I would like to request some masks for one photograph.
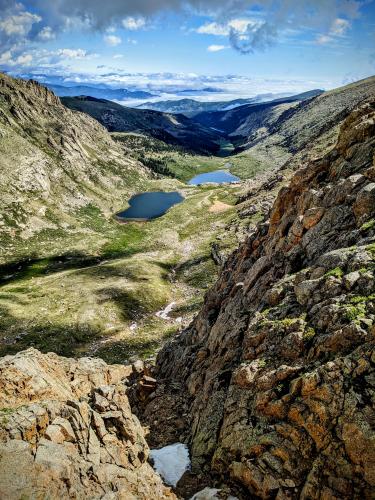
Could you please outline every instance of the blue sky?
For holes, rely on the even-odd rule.
[[[105,0],[57,0],[50,2],[43,0],[14,1],[0,0],[0,70],[27,77],[42,74],[47,81],[57,76],[62,83],[77,82],[100,83],[129,88],[147,88],[172,91],[179,88],[200,88],[214,86],[224,91],[228,96],[253,95],[266,92],[291,92],[316,88],[330,88],[375,74],[375,1],[337,0],[316,0],[312,2],[293,0],[229,0],[223,1],[183,0]]]

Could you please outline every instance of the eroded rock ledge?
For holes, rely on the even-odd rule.
[[[148,462],[149,451],[140,422],[132,413],[126,393],[126,381],[132,370],[131,366],[107,365],[103,360],[87,358],[76,360],[63,358],[53,354],[42,354],[34,348],[0,359],[0,454],[0,497],[9,500],[24,498],[46,498],[135,499],[171,499],[176,497],[163,483]]]
[[[204,470],[222,479],[230,478],[244,488],[246,498],[358,499],[372,498],[375,486],[375,325],[375,160],[375,102],[370,102],[352,113],[343,124],[337,145],[329,154],[310,163],[296,173],[288,187],[282,188],[272,209],[269,221],[260,225],[227,261],[215,286],[207,293],[203,308],[191,326],[168,344],[159,354],[157,365],[159,379],[182,387],[176,405],[180,415],[185,413],[194,469],[198,472]],[[146,418],[162,408],[167,400],[166,396],[151,400],[145,412]],[[174,392],[170,389],[168,407],[173,409]]]

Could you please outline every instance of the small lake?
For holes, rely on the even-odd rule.
[[[184,198],[179,192],[147,192],[135,195],[129,200],[129,208],[116,214],[118,218],[129,220],[147,220],[159,217],[166,213],[168,209],[184,200]]]
[[[216,170],[218,171],[209,172],[197,175],[190,180],[187,184],[194,185],[198,185],[208,183],[219,183],[217,184],[238,182],[241,180],[236,176],[229,172],[222,170]]]

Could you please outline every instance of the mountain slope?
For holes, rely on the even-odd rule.
[[[215,152],[219,150],[219,146],[217,142],[221,138],[220,134],[195,123],[183,115],[175,115],[163,113],[157,111],[136,109],[125,107],[113,102],[102,99],[97,99],[85,96],[71,98],[62,98],[62,102],[69,108],[87,113],[101,123],[111,132],[138,132],[151,136],[168,143],[178,145],[197,152]]]
[[[34,235],[65,231],[75,233],[80,225],[79,214],[87,206],[97,206],[107,215],[113,214],[117,207],[122,208],[124,196],[137,189],[138,184],[149,175],[147,169],[133,159],[127,159],[118,145],[113,141],[104,127],[87,115],[71,111],[62,105],[58,97],[37,82],[16,80],[4,75],[0,75],[0,228],[2,252],[7,246],[11,252],[14,238],[27,239]]]
[[[242,136],[241,130],[253,129],[256,123],[259,127],[266,126],[267,121],[273,121],[278,118],[283,111],[292,107],[305,100],[310,99],[322,93],[320,90],[313,90],[304,93],[289,97],[281,98],[266,102],[248,104],[224,111],[203,112],[195,115],[194,121],[208,127],[212,127],[222,131],[229,136],[234,138],[238,135]]]
[[[241,149],[245,149],[254,157],[275,163],[280,166],[293,156],[297,156],[305,150],[321,154],[334,145],[337,139],[338,130],[346,116],[355,108],[362,103],[375,97],[375,76],[324,93],[311,100],[305,101],[285,112],[275,121],[266,125],[264,132],[260,129],[249,128],[245,125],[233,133],[241,135]]]
[[[206,296],[204,306],[191,326],[174,339],[159,353],[157,367],[161,387],[158,396],[150,402],[144,414],[150,424],[157,414],[174,409],[176,422],[187,417],[186,431],[191,445],[193,469],[199,473],[203,470],[213,473],[219,482],[232,481],[242,486],[243,498],[348,499],[372,498],[375,485],[374,381],[375,241],[375,99],[350,114],[343,124],[336,147],[322,158],[308,164],[295,173],[289,186],[281,190],[267,220],[263,221],[224,265],[218,281]],[[151,427],[151,433],[158,433],[157,427]]]
[[[312,98],[309,94],[305,95],[306,100],[298,101],[279,100],[275,102],[243,106],[226,112],[208,113],[202,113],[195,116],[194,120],[208,127],[213,127],[223,131],[237,147],[239,151],[246,150],[250,156],[257,160],[280,167],[289,159],[298,152],[302,152],[306,149],[311,154],[313,150],[317,152],[333,146],[337,138],[338,129],[343,120],[356,106],[375,95],[375,76],[343,87],[326,92]]]

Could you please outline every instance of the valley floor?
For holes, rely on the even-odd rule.
[[[88,207],[85,214],[87,230],[85,234],[65,234],[55,239],[52,248],[50,241],[32,240],[18,248],[19,259],[3,265],[0,292],[0,305],[1,355],[18,351],[32,345],[45,352],[52,351],[65,355],[97,355],[110,362],[123,362],[137,356],[147,357],[153,354],[162,341],[188,322],[201,305],[205,291],[218,274],[211,256],[211,244],[221,232],[220,245],[221,251],[228,251],[238,244],[233,224],[238,218],[234,203],[241,188],[237,185],[189,187],[176,180],[148,181],[147,190],[178,188],[185,195],[185,202],[170,209],[165,216],[146,223],[122,223],[106,218],[94,207]],[[170,318],[164,319],[155,315],[170,302],[175,302]],[[36,254],[39,258],[29,257]]]

